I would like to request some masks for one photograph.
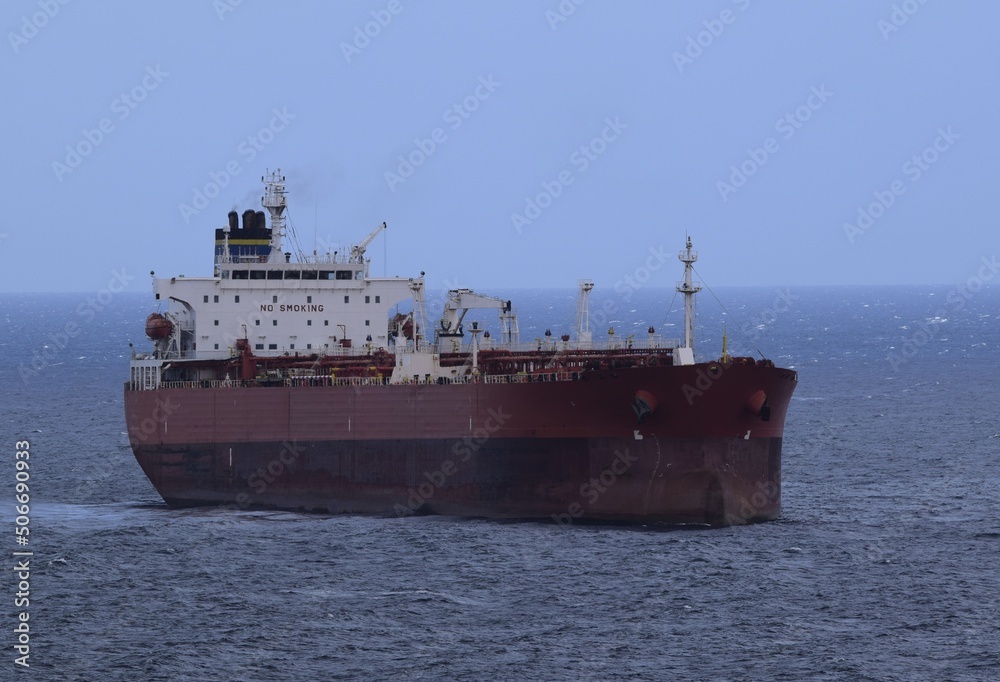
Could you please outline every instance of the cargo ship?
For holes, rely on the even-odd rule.
[[[142,470],[169,507],[219,505],[235,509],[266,508],[340,514],[435,514],[508,519],[544,519],[566,525],[578,521],[731,525],[776,519],[781,511],[781,456],[784,421],[798,375],[767,360],[723,354],[714,360],[697,362],[694,353],[695,253],[690,236],[678,256],[685,270],[676,287],[684,302],[683,339],[665,340],[650,326],[646,338],[623,337],[610,328],[599,342],[590,330],[590,281],[580,281],[575,329],[521,343],[513,301],[460,288],[447,292],[440,320],[426,324],[424,272],[416,277],[374,277],[365,249],[387,226],[383,222],[359,243],[341,252],[303,254],[287,218],[286,182],[280,170],[264,175],[263,211],[229,212],[227,224],[216,230],[213,276],[151,278],[158,309],[145,319],[150,352],[133,350],[123,400],[130,444]],[[464,323],[468,311],[494,311],[496,324]]]

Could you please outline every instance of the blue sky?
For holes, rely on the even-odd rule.
[[[258,208],[264,170],[280,166],[288,179],[290,213],[304,251],[356,242],[384,220],[390,229],[372,244],[373,272],[410,276],[426,270],[428,287],[571,287],[583,276],[605,288],[653,264],[650,285],[672,286],[681,273],[675,256],[689,231],[700,253],[699,272],[710,285],[910,284],[963,282],[997,252],[995,194],[1000,147],[998,3],[984,1],[668,2],[435,2],[428,0],[269,3],[261,0],[152,3],[37,0],[3,3],[2,85],[5,96],[2,179],[8,201],[0,234],[0,291],[97,291],[124,272],[131,290],[147,290],[148,273],[210,275],[213,233],[231,209]]]

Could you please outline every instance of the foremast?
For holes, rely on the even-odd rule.
[[[678,258],[685,265],[684,278],[676,287],[677,292],[684,295],[684,333],[683,346],[678,349],[678,364],[694,364],[694,348],[693,344],[694,330],[694,305],[695,294],[703,288],[693,281],[693,263],[697,261],[697,252],[692,251],[692,241],[689,234],[686,239],[686,250],[680,252]]]

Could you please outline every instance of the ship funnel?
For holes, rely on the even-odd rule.
[[[231,210],[228,214],[228,223],[231,233],[239,229],[239,215],[236,210]]]
[[[243,230],[253,230],[255,226],[256,218],[255,212],[252,209],[248,209],[243,212]]]

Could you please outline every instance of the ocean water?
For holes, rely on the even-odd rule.
[[[331,517],[290,513],[167,509],[144,477],[127,446],[121,401],[131,341],[144,350],[142,322],[153,306],[149,294],[0,296],[0,415],[5,453],[0,489],[6,569],[14,567],[13,551],[30,549],[30,676],[45,680],[580,679],[721,680],[992,680],[1000,678],[1000,290],[941,287],[726,289],[716,292],[731,314],[726,323],[731,350],[742,355],[757,347],[778,364],[798,370],[800,382],[788,414],[783,454],[783,516],[778,522],[725,529],[584,525],[429,517]],[[593,328],[641,336],[649,325],[679,337],[679,315],[664,315],[673,292],[644,288],[628,298],[595,289],[592,301]],[[569,330],[576,310],[572,291],[510,291],[520,311],[522,339]],[[15,545],[14,452],[17,440],[31,441],[29,545]],[[18,580],[14,571],[3,570],[0,679],[14,679]],[[724,316],[706,291],[699,301],[700,356],[719,355]]]

